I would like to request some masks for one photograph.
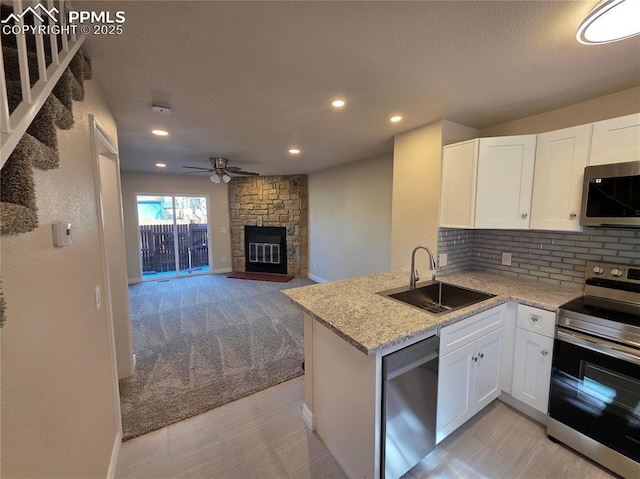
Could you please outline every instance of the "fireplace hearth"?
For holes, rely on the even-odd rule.
[[[244,226],[245,248],[245,270],[248,272],[253,272],[287,274],[287,260],[286,227],[274,227]]]

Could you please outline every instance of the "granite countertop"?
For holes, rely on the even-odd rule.
[[[373,355],[384,349],[437,329],[513,299],[523,304],[547,310],[554,311],[562,304],[582,294],[582,286],[560,286],[499,274],[479,272],[469,272],[440,276],[436,279],[444,282],[497,295],[492,298],[470,306],[447,313],[435,315],[376,294],[381,291],[408,285],[408,272],[398,271],[359,277],[338,281],[284,290],[283,293],[310,315],[367,355]]]

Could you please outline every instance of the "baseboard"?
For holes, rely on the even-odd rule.
[[[315,417],[308,408],[306,404],[303,404],[303,409],[302,411],[303,415],[303,419],[305,423],[313,433],[316,429],[316,422]]]
[[[308,272],[307,277],[310,279],[318,283],[325,283],[329,282],[328,280],[321,278],[313,274],[309,273]]]
[[[545,414],[515,398],[508,393],[502,392],[498,399],[536,421],[545,426],[547,425],[548,416]]]
[[[108,479],[113,479],[115,476],[116,468],[120,447],[122,443],[122,430],[118,430],[113,445],[109,466],[106,477]]]
[[[212,274],[221,274],[234,272],[232,271],[234,270],[230,267],[227,267],[223,268],[212,269]]]
[[[142,278],[128,278],[128,285],[130,285],[137,284],[142,282]]]

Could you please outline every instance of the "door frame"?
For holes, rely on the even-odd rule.
[[[115,474],[115,468],[123,434],[119,390],[115,335],[109,267],[109,259],[106,244],[105,230],[104,201],[102,183],[100,171],[100,156],[114,160],[119,173],[119,162],[118,149],[116,144],[99,122],[93,115],[88,114],[93,160],[94,178],[96,197],[98,231],[103,270],[104,298],[103,304],[106,309],[108,328],[108,340],[110,352],[111,367],[113,388],[112,389],[115,418],[116,435],[108,471],[107,477],[112,478]],[[122,217],[122,209],[120,175],[117,184],[120,201],[121,219]],[[135,359],[131,350],[131,375],[135,366]],[[124,245],[124,233],[121,240]]]

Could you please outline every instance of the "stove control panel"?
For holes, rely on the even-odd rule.
[[[636,266],[620,264],[588,261],[586,266],[585,273],[585,279],[604,279],[613,280],[618,282],[633,283],[640,284],[640,266]]]

